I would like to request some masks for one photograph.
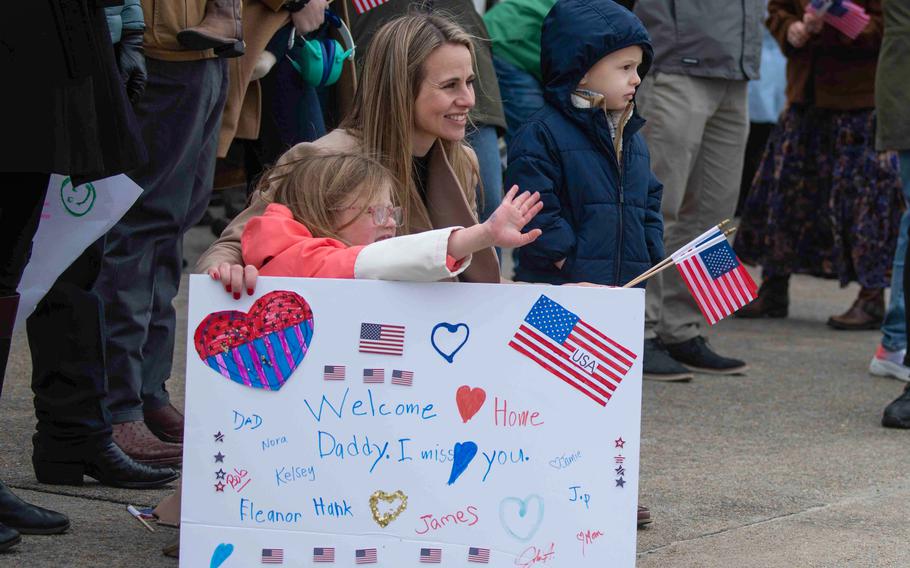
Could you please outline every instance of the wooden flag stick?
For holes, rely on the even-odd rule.
[[[623,288],[631,288],[661,272],[674,264],[672,256],[666,258],[650,269],[623,286]],[[723,231],[724,236],[728,236],[734,233],[738,229],[734,227]],[[730,220],[726,220],[717,226],[720,227],[728,223]]]

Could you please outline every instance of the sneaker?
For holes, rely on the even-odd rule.
[[[880,344],[877,349],[875,354],[870,363],[869,368],[870,374],[882,377],[891,377],[906,382],[910,382],[910,367],[903,365],[906,349],[895,351],[890,351],[886,349]]]
[[[692,372],[671,357],[662,341],[656,337],[652,339],[645,339],[644,343],[643,366],[643,378],[647,380],[670,382],[687,382],[692,380],[693,376]]]
[[[709,347],[706,339],[702,336],[697,336],[684,342],[666,345],[666,349],[671,357],[688,368],[698,372],[724,375],[744,373],[748,368],[745,362],[740,360],[721,356],[716,353]]]
[[[884,411],[882,421],[883,427],[910,429],[910,383],[905,388],[903,394],[889,404]]]

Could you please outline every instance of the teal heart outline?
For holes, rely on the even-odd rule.
[[[503,527],[508,534],[517,540],[524,542],[528,542],[536,534],[542,523],[544,515],[544,502],[543,498],[536,494],[532,494],[523,499],[512,497],[507,497],[502,500],[499,508],[500,520]],[[524,518],[528,513],[528,505],[531,500],[535,500],[539,503],[537,519],[526,535],[519,535],[508,524],[505,517],[505,511],[506,505],[513,502],[518,504],[518,516]]]
[[[431,344],[438,354],[439,353],[449,364],[453,363],[455,355],[462,349],[467,342],[470,336],[470,329],[468,325],[464,323],[452,324],[445,322],[441,322],[434,326],[431,332]],[[459,346],[450,354],[444,353],[437,345],[435,341],[436,332],[441,328],[445,328],[450,333],[455,333],[461,326],[466,329],[466,336]]]
[[[219,568],[232,554],[234,550],[233,544],[227,543],[220,543],[214,550],[210,562],[210,568]]]

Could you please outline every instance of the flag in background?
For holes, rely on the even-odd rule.
[[[421,563],[441,563],[441,549],[437,548],[421,548],[420,551],[419,559]]]
[[[328,381],[339,380],[345,380],[345,376],[346,370],[345,366],[341,365],[324,365],[324,380]]]
[[[756,285],[731,248],[723,232],[718,230],[711,238],[701,241],[695,248],[673,255],[673,259],[682,278],[689,289],[707,322],[712,325],[735,312],[755,299],[757,291]]]
[[[485,548],[470,547],[468,551],[468,561],[474,563],[489,563],[490,555],[490,550]]]
[[[363,353],[385,354],[392,355],[402,355],[404,345],[405,327],[400,325],[381,324],[371,323],[362,323],[361,327],[359,347],[359,351]]]
[[[851,39],[855,39],[864,30],[870,19],[864,8],[848,0],[813,0],[807,8],[808,12],[822,12],[824,22],[839,30]]]
[[[372,564],[377,562],[377,548],[369,548],[367,549],[357,549],[355,552],[355,564]]]
[[[543,294],[536,302],[508,345],[579,391],[604,407],[637,358],[634,352],[616,342],[562,306]]]
[[[266,564],[283,564],[283,549],[262,549],[261,558],[261,563]]]
[[[389,1],[387,0],[353,0],[354,7],[358,14],[362,14]]]
[[[393,370],[391,381],[391,385],[392,384],[403,386],[412,386],[413,378],[413,372],[409,371],[397,370]]]
[[[384,382],[384,369],[363,369],[363,382],[366,384],[380,384]]]
[[[313,562],[320,563],[334,563],[334,548],[314,548],[313,557]]]

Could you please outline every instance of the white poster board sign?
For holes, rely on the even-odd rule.
[[[27,265],[18,289],[21,296],[15,324],[17,328],[24,322],[57,279],[82,253],[87,247],[103,235],[120,220],[142,193],[142,189],[128,177],[122,174],[75,186],[70,177],[57,174],[51,174],[38,228],[34,238],[31,257],[34,261]]]
[[[254,297],[235,301],[208,277],[192,276],[190,290],[180,565],[184,567],[247,568],[264,564],[411,567],[435,564],[444,566],[634,567],[639,455],[644,292],[636,290],[525,285],[429,284],[317,279],[261,278]]]

